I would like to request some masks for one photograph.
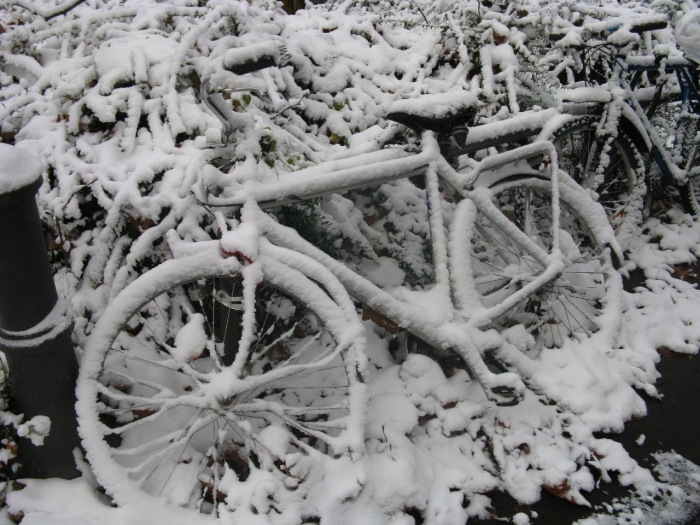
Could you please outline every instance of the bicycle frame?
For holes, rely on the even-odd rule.
[[[282,176],[276,181],[266,181],[264,185],[246,184],[236,187],[234,197],[223,199],[207,195],[204,187],[196,186],[195,195],[206,205],[240,210],[242,222],[253,221],[263,235],[275,245],[308,256],[331,270],[353,298],[432,347],[459,354],[483,386],[487,396],[501,404],[516,404],[525,387],[520,378],[514,373],[495,374],[488,369],[482,358],[484,352],[505,342],[494,343],[494,334],[481,331],[489,323],[553,281],[568,264],[559,247],[559,191],[579,192],[582,199],[586,198],[576,183],[558,171],[555,148],[550,142],[541,141],[475,162],[465,173],[457,173],[441,155],[433,132],[423,132],[421,152],[413,154],[400,150],[384,150],[324,164]],[[435,286],[427,291],[412,291],[402,287],[389,293],[306,241],[293,230],[280,225],[262,211],[291,203],[387,182],[425,173],[427,195],[430,200],[429,223],[433,244],[433,258],[436,276]],[[458,273],[471,276],[465,243],[470,242],[451,232],[448,242],[441,210],[440,184],[458,200],[455,223],[472,220],[477,210],[498,226],[525,252],[545,268],[543,272],[499,304],[475,311],[470,295],[474,293],[473,283],[454,277]],[[552,250],[548,253],[522,231],[493,204],[490,191],[484,187],[516,175],[538,177],[551,183],[552,203]],[[531,168],[523,160],[545,156],[552,160],[548,176]],[[603,209],[592,202],[585,218],[590,224],[608,224]],[[612,231],[602,241],[620,254]],[[431,311],[425,308],[426,297],[430,297]],[[565,184],[559,185],[560,176]]]
[[[696,115],[700,115],[700,94],[698,91],[698,80],[693,74],[691,65],[686,62],[680,65],[670,64],[665,65],[666,70],[675,70],[681,96],[682,111],[689,111]],[[664,178],[667,183],[674,181],[674,171],[671,166],[675,167],[674,163],[669,165],[667,156],[662,154],[663,149],[659,149],[659,147],[654,143],[650,151],[652,157],[656,162],[660,169]],[[645,115],[650,118],[654,115],[659,103],[661,99],[663,86],[658,86],[652,104]],[[681,114],[678,124],[678,129],[684,129],[687,117]],[[635,79],[641,78],[641,73],[649,68],[635,68],[633,66],[629,69],[638,71],[639,76]],[[686,181],[692,175],[687,172],[683,174]],[[634,78],[630,88],[634,89],[635,85]]]

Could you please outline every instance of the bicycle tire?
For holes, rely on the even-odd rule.
[[[205,254],[170,260],[145,273],[124,289],[104,311],[87,342],[78,387],[77,413],[83,445],[96,478],[119,506],[137,500],[163,507],[185,507],[204,514],[238,510],[237,514],[274,512],[299,513],[292,503],[302,498],[306,479],[317,479],[326,456],[353,461],[363,450],[365,388],[360,375],[364,338],[360,321],[351,319],[323,288],[300,272],[262,254],[255,263],[244,267],[235,259]],[[232,365],[221,364],[222,342],[215,341],[212,316],[218,307],[204,304],[222,296],[200,290],[190,298],[188,284],[239,276],[242,293],[242,331]],[[258,486],[269,487],[265,498],[254,496]],[[241,488],[248,478],[255,481],[248,491]]]
[[[609,248],[602,244],[579,212],[582,196],[574,190],[560,185],[560,247],[570,264],[556,279],[491,322],[490,327],[502,331],[516,325],[523,325],[533,338],[530,350],[537,353],[544,348],[562,347],[569,339],[580,340],[587,339],[602,330],[612,334],[617,318],[615,314],[616,304],[611,295],[621,287],[619,277],[613,266]],[[470,241],[470,262],[473,287],[482,306],[486,309],[497,305],[543,272],[545,267],[529,255],[496,223],[477,210],[474,219],[474,226]],[[551,249],[551,210],[551,182],[545,179],[522,177],[491,186],[494,203],[506,217],[548,253]]]
[[[683,185],[679,186],[679,191],[681,202],[686,212],[696,217],[700,217],[700,177],[695,176],[691,178]],[[695,145],[687,163],[685,169],[689,171],[694,168],[697,169],[700,158],[697,145]]]
[[[553,132],[552,141],[557,151],[559,168],[566,172],[585,189],[594,190],[597,195],[597,200],[604,208],[615,233],[620,237],[630,236],[642,222],[650,203],[646,198],[647,190],[644,174],[644,165],[642,158],[630,137],[621,129],[610,143],[609,160],[607,165],[603,170],[601,152],[605,146],[606,138],[601,138],[596,135],[600,116],[584,115],[569,121]]]
[[[687,133],[689,139],[682,149],[683,159],[683,168],[691,175],[685,184],[678,186],[681,203],[686,212],[695,217],[700,217],[700,177],[697,176],[700,169],[700,154],[698,144],[694,142],[697,120],[695,120],[695,126],[692,127],[692,131]]]

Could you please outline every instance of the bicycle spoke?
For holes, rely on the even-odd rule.
[[[99,404],[100,424],[95,425],[108,449],[109,471],[118,471],[135,480],[145,493],[206,512],[216,512],[216,506],[230,502],[223,480],[230,470],[242,481],[255,470],[274,469],[280,476],[291,476],[284,466],[287,456],[325,454],[332,456],[351,451],[346,444],[362,442],[361,437],[345,438],[346,433],[362,433],[362,414],[356,412],[363,402],[356,369],[342,360],[357,350],[347,340],[340,318],[352,323],[354,318],[348,317],[326,291],[300,273],[271,260],[263,264],[276,265],[254,289],[255,310],[247,310],[249,302],[238,303],[238,285],[222,284],[240,276],[221,275],[214,278],[221,286],[206,282],[196,273],[207,268],[171,260],[180,276],[165,265],[157,282],[166,283],[170,279],[186,282],[182,275],[191,275],[196,288],[188,301],[186,285],[154,291],[141,311],[104,311],[107,318],[134,320],[126,337],[117,332],[102,346],[104,369],[94,380],[93,404]],[[215,356],[181,362],[202,346],[218,356],[221,346],[225,346],[223,354],[240,369],[226,367]],[[249,338],[250,353],[240,354],[239,333]],[[274,435],[275,448],[264,445]],[[241,319],[244,330],[232,330]],[[322,465],[325,460],[315,459],[309,465]],[[218,377],[222,374],[229,374],[235,370],[236,377]],[[211,292],[222,288],[226,295]],[[150,277],[148,272],[134,282]]]
[[[572,297],[578,298],[578,299],[586,301],[593,305],[599,304],[597,303],[599,302],[585,297],[581,295],[574,293],[567,289],[566,292],[556,292],[563,295],[567,294]],[[554,286],[553,289],[560,289],[565,288],[562,286]]]
[[[563,297],[577,310],[593,325],[595,326],[595,322],[572,301],[571,300],[568,296],[564,295]],[[590,335],[583,325],[581,325],[581,329],[582,327],[586,331],[588,335]]]
[[[542,266],[539,262],[534,259],[529,259],[524,256],[520,252],[514,251],[508,249],[505,244],[499,242],[500,246],[483,240],[484,239],[479,239],[480,243],[493,248],[497,250],[502,250],[518,258],[523,260],[529,266],[529,262]],[[531,270],[534,271],[534,267],[530,267]],[[489,238],[493,238],[491,235]]]
[[[531,296],[525,298],[505,315],[493,322],[494,327],[504,329],[522,321],[535,339],[535,349],[551,346],[561,346],[570,337],[590,337],[599,329],[595,319],[603,313],[601,300],[606,294],[609,268],[608,251],[603,249],[583,223],[567,199],[580,197],[563,194],[559,201],[561,210],[559,230],[578,246],[578,252],[572,253],[568,265],[554,281],[546,284]],[[484,229],[475,229],[475,246],[479,246],[481,251],[470,254],[477,259],[472,266],[474,273],[473,280],[477,292],[488,308],[522,288],[514,284],[530,282],[539,276],[544,269],[537,272],[521,258],[503,259],[499,254],[510,255],[505,241],[498,243],[493,241],[494,235],[483,233]],[[532,238],[547,251],[551,245],[551,202],[550,187],[547,182],[534,180],[521,183],[504,184],[501,190],[493,190],[495,205],[508,207],[507,215],[516,217],[514,223],[521,229],[530,228]]]

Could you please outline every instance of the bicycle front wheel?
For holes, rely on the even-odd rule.
[[[597,137],[598,116],[581,116],[565,124],[553,134],[552,141],[557,151],[559,168],[567,173],[584,188],[592,190],[597,194],[597,200],[604,208],[614,231],[618,233],[624,230],[641,224],[644,217],[646,188],[643,163],[639,154],[629,137],[621,131],[609,143],[609,150],[606,151],[606,142],[610,137]]]
[[[239,513],[296,513],[295,506],[284,503],[303,499],[304,487],[321,476],[325,456],[351,459],[362,452],[365,389],[359,372],[364,342],[360,321],[353,321],[323,289],[303,274],[265,256],[243,268],[236,259],[209,255],[170,260],[140,277],[117,296],[102,315],[87,343],[78,389],[78,410],[81,437],[96,478],[119,505],[141,498],[165,499],[168,503],[210,514],[243,509]]]
[[[580,340],[590,337],[604,327],[610,328],[611,322],[604,319],[612,283],[616,277],[608,249],[600,243],[579,212],[581,196],[560,184],[560,213],[559,236],[560,248],[568,260],[568,265],[560,275],[492,322],[491,327],[501,331],[516,325],[523,325],[535,340],[535,350],[563,346],[569,339]],[[484,309],[494,307],[545,272],[545,266],[516,244],[504,229],[481,212],[477,212],[473,228],[470,257],[474,288]],[[547,253],[552,249],[552,202],[550,181],[534,178],[520,178],[493,186],[493,201],[501,213],[525,233]]]

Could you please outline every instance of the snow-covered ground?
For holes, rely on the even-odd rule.
[[[685,214],[673,209],[666,220],[649,219],[629,257],[647,274],[646,286],[625,294],[623,337],[629,344],[616,348],[612,358],[590,351],[566,357],[547,379],[553,386],[548,396],[530,393],[518,407],[496,407],[485,400],[483,392],[461,370],[448,378],[435,361],[421,355],[411,355],[403,364],[395,364],[381,330],[365,322],[372,371],[369,379],[370,398],[366,429],[367,455],[357,463],[364,476],[363,489],[342,493],[342,483],[336,487],[341,493],[327,493],[328,500],[318,503],[321,519],[331,523],[414,523],[416,508],[427,523],[466,523],[469,517],[488,518],[490,509],[489,491],[506,491],[522,504],[538,501],[542,484],[559,495],[585,505],[586,492],[605,489],[607,482],[632,486],[632,496],[592,510],[590,518],[577,522],[582,525],[682,523],[700,510],[700,467],[669,451],[659,451],[653,473],[635,462],[617,441],[592,436],[598,430],[619,431],[631,415],[644,416],[645,406],[630,385],[645,385],[647,393],[654,394],[656,347],[665,346],[679,352],[695,354],[700,335],[695,312],[700,311],[700,292],[693,286],[672,276],[674,266],[694,261],[700,241],[700,225]],[[33,525],[72,523],[82,524],[163,523],[173,518],[136,505],[114,509],[83,462],[84,476],[76,480],[27,480],[25,489],[10,492],[6,512],[25,514],[22,523]],[[285,523],[284,514],[265,516],[249,515],[262,523]],[[521,513],[511,516],[513,524],[537,523],[536,517]],[[328,472],[327,483],[333,483],[333,472]]]
[[[194,203],[205,187],[223,197],[240,183],[279,179],[279,174],[375,149],[380,140],[393,140],[385,114],[395,100],[465,89],[479,103],[479,123],[506,121],[508,117],[554,105],[558,76],[571,77],[576,62],[546,40],[549,29],[665,13],[673,23],[695,3],[597,2],[582,11],[569,2],[520,1],[487,6],[470,1],[348,2],[308,9],[290,18],[269,0],[153,3],[147,0],[88,0],[57,16],[51,16],[75,3],[3,1],[0,17],[0,116],[2,139],[40,158],[47,170],[38,201],[45,215],[59,287],[76,311],[76,343],[82,348],[95,323],[114,296],[140,273],[171,256],[163,237],[173,228],[186,240],[210,240],[217,228],[207,209]],[[528,380],[525,398],[517,407],[497,407],[464,369],[444,369],[429,357],[415,353],[399,363],[385,330],[365,321],[368,363],[365,454],[353,463],[330,458],[301,491],[241,480],[238,499],[219,510],[220,523],[412,524],[419,515],[425,524],[460,524],[490,515],[490,492],[506,492],[524,506],[538,501],[544,489],[576,504],[587,505],[586,494],[614,482],[633,487],[634,497],[594,511],[584,525],[679,523],[700,508],[700,468],[667,451],[659,452],[655,474],[636,463],[620,444],[599,434],[623,430],[625,422],[647,412],[639,391],[655,397],[659,347],[694,355],[700,346],[700,292],[673,276],[673,266],[694,262],[700,254],[700,224],[674,207],[660,218],[651,218],[630,237],[625,271],[641,268],[647,279],[645,286],[622,296],[621,327],[615,340],[587,339],[540,351],[536,359],[507,353],[499,357]],[[102,491],[85,463],[79,480],[29,480],[23,490],[10,490],[0,520],[22,513],[24,525],[195,522],[195,517],[138,501],[115,509]],[[319,238],[340,256],[363,254],[347,264],[371,269],[384,282],[409,274],[418,282],[431,276],[422,248],[428,232],[424,225],[414,226],[401,252],[391,236],[375,236],[365,216],[340,196],[306,210],[310,223],[328,228]],[[199,103],[200,80],[211,75],[230,88],[253,87],[267,93],[261,97],[232,93],[226,102],[240,123],[227,152],[234,168],[213,169],[206,139],[221,140],[220,123]],[[292,65],[237,78],[224,70],[229,50],[270,41],[284,44]],[[671,28],[654,33],[656,40],[675,50]],[[517,525],[536,523],[536,516],[520,513],[510,518]],[[401,206],[385,188],[384,211]]]

